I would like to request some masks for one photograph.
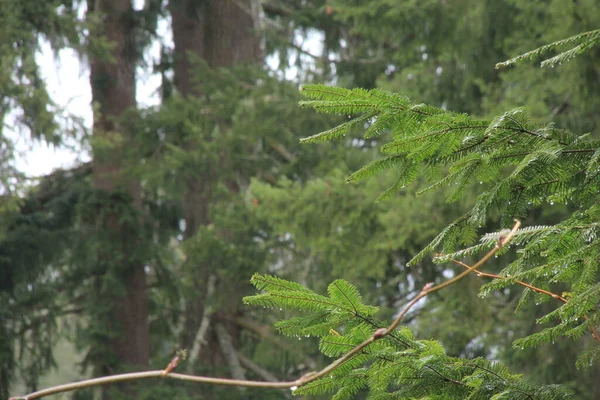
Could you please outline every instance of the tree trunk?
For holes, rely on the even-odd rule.
[[[90,55],[90,78],[94,107],[94,117],[93,136],[102,142],[102,146],[95,146],[92,165],[94,187],[105,194],[102,198],[105,203],[99,204],[101,219],[97,221],[96,230],[103,226],[110,241],[110,251],[100,249],[97,260],[116,273],[123,290],[113,297],[97,300],[111,303],[109,320],[114,323],[116,338],[110,340],[109,353],[115,364],[100,366],[104,373],[120,369],[124,366],[147,367],[149,358],[148,302],[145,271],[143,263],[135,254],[139,243],[138,230],[129,228],[115,209],[109,207],[115,193],[126,193],[126,201],[131,201],[134,209],[139,210],[141,206],[139,182],[122,175],[124,143],[130,140],[130,134],[117,121],[127,110],[136,106],[135,54],[131,40],[132,31],[132,0],[88,0],[88,12],[101,16],[101,36],[113,45],[112,59],[98,55]],[[104,391],[104,399],[108,398],[108,392]]]
[[[194,71],[188,56],[191,53],[203,59],[209,67],[227,67],[239,64],[258,63],[261,59],[257,6],[259,3],[255,0],[171,0],[168,6],[172,17],[173,37],[175,46],[174,63],[174,81],[177,92],[185,97],[202,95],[202,87],[194,86],[192,78]],[[239,371],[239,364],[232,359],[236,354],[229,349],[220,349],[223,340],[219,341],[218,329],[227,329],[230,337],[229,344],[236,345],[239,340],[239,328],[222,317],[223,312],[211,313],[207,331],[201,335],[197,335],[205,312],[204,302],[207,291],[206,283],[214,277],[216,265],[198,265],[196,297],[186,299],[183,329],[180,339],[180,347],[189,349],[198,347],[198,343],[194,344],[194,338],[202,337],[205,342],[200,344],[199,361],[202,366],[211,369],[219,365],[227,365],[230,371]],[[211,223],[209,213],[213,191],[219,180],[217,165],[213,165],[188,180],[183,200],[184,217],[186,224],[184,237],[188,239],[194,236],[200,227]],[[218,285],[218,292],[221,297],[237,298],[237,293],[226,293],[235,290],[235,285]],[[196,146],[193,142],[188,145],[187,151],[195,152]],[[230,307],[225,313],[235,312],[235,307]],[[219,323],[213,322],[218,318]],[[205,323],[202,329],[206,329]]]

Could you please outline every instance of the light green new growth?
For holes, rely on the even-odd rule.
[[[449,357],[439,342],[428,340],[416,340],[408,328],[401,328],[374,342],[334,370],[327,376],[309,383],[294,390],[294,394],[303,395],[334,394],[333,400],[352,399],[360,391],[368,391],[368,399],[408,399],[417,398],[440,399],[563,399],[569,396],[557,386],[534,387],[528,384],[518,375],[511,374],[502,364],[488,361],[480,358],[471,360]],[[279,322],[276,326],[283,334],[300,337],[319,337],[319,349],[324,355],[337,359],[375,335],[385,324],[374,317],[378,308],[365,305],[357,289],[347,281],[337,280],[328,286],[328,297],[320,295],[298,285],[273,276],[256,274],[251,282],[264,293],[244,298],[246,304],[275,308],[291,308],[309,311],[307,315],[295,317]]]
[[[570,49],[560,53],[552,57],[546,59],[541,62],[541,67],[553,67],[569,60],[576,56],[581,54],[589,50],[600,43],[600,30],[595,30],[583,33],[545,45],[506,61],[496,64],[497,69],[513,65],[524,60],[531,60],[539,57],[559,47],[572,44],[579,43],[579,44]]]
[[[527,337],[516,340],[514,346],[521,347],[553,342],[560,337],[577,338],[590,334],[600,342],[596,327],[599,322],[600,285],[597,281],[600,256],[600,141],[560,129],[553,125],[533,123],[524,109],[517,108],[490,120],[475,118],[428,105],[412,103],[408,98],[381,90],[348,89],[307,84],[301,91],[309,100],[300,104],[324,113],[340,114],[350,119],[336,127],[307,138],[302,142],[318,142],[342,138],[353,129],[364,129],[365,138],[379,138],[385,158],[369,164],[348,177],[348,182],[358,182],[390,168],[397,173],[397,181],[380,198],[389,197],[422,173],[431,182],[426,191],[445,186],[454,188],[447,201],[460,201],[469,185],[476,184],[481,190],[472,209],[451,223],[412,260],[417,261],[435,252],[435,262],[453,262],[467,269],[444,283],[426,287],[405,306],[391,325],[377,319],[378,308],[366,305],[356,287],[344,280],[336,280],[328,286],[327,295],[321,295],[299,284],[269,275],[254,274],[252,282],[261,293],[244,298],[245,303],[270,308],[296,310],[304,314],[278,322],[275,326],[283,335],[319,338],[319,351],[335,360],[325,368],[288,382],[264,382],[185,375],[171,372],[174,362],[164,371],[152,371],[99,378],[38,391],[23,398],[34,398],[119,381],[160,377],[231,386],[274,388],[292,388],[294,394],[332,394],[335,400],[352,399],[361,391],[370,400],[399,399],[470,399],[474,400],[563,399],[570,396],[557,385],[536,386],[529,384],[522,376],[511,374],[504,365],[479,358],[469,359],[449,357],[438,341],[416,339],[409,329],[398,325],[409,309],[431,292],[445,288],[471,273],[494,279],[482,288],[483,295],[516,284],[526,287],[520,302],[557,300],[557,307],[536,321],[553,324]],[[556,42],[502,63],[498,67],[536,57],[558,46],[579,43],[574,48],[543,61],[542,66],[558,64],[597,45],[600,40],[600,29]],[[513,219],[524,219],[533,206],[560,204],[571,205],[572,215],[555,225],[518,228]],[[507,252],[510,245],[517,247],[515,259],[498,276],[477,269],[493,256]],[[579,357],[578,366],[589,367],[600,358],[600,347],[596,347]],[[493,213],[502,215],[498,232],[483,234],[479,232]],[[488,251],[473,267],[459,260]],[[559,295],[550,289],[559,282],[569,291]],[[514,226],[508,236],[504,228]]]
[[[306,138],[304,142],[338,139],[356,128],[365,129],[364,138],[381,137],[383,158],[366,165],[348,177],[347,182],[354,183],[390,169],[396,172],[398,181],[379,198],[387,198],[422,174],[432,182],[419,194],[444,186],[454,188],[446,201],[455,202],[462,198],[468,185],[479,184],[481,189],[472,209],[449,225],[410,261],[415,262],[436,251],[434,261],[442,263],[453,261],[464,266],[458,259],[476,255],[495,246],[502,232],[484,234],[476,244],[480,228],[485,225],[493,214],[501,213],[500,229],[509,227],[514,219],[525,219],[533,206],[567,204],[576,210],[569,217],[556,225],[527,227],[517,231],[511,245],[518,246],[516,259],[498,275],[480,273],[494,280],[482,287],[482,295],[516,284],[526,286],[520,302],[559,300],[557,308],[538,319],[539,324],[552,324],[530,336],[516,340],[514,346],[520,348],[553,342],[560,337],[578,338],[590,334],[600,342],[596,327],[600,321],[597,310],[600,299],[600,285],[597,281],[600,255],[600,205],[597,201],[600,191],[600,140],[560,129],[552,124],[542,124],[531,121],[525,108],[516,108],[490,120],[475,118],[428,105],[412,103],[408,98],[377,89],[371,90],[335,88],[319,85],[305,85],[300,91],[308,100],[299,104],[317,111],[347,116],[350,120],[328,131]],[[540,392],[515,395],[517,386],[525,384],[522,378],[510,375],[501,366],[478,360],[449,359],[436,342],[416,341],[404,331],[401,342],[388,337],[340,374],[333,374],[329,381],[318,380],[302,389],[302,393],[338,392],[334,398],[350,398],[361,389],[369,389],[370,398],[529,398],[555,398],[554,387],[535,389]],[[342,305],[330,305],[328,309],[320,308],[321,313],[292,319],[278,324],[283,333],[315,335],[328,341],[320,347],[328,355],[339,355],[372,333],[378,325],[369,326],[371,315],[345,314]],[[554,66],[588,50],[600,42],[600,30],[595,30],[553,43],[498,64],[498,68],[540,56],[560,46],[578,43],[575,47],[543,61],[541,66]],[[579,357],[578,366],[587,368],[599,359],[600,351],[595,348]],[[568,298],[551,292],[552,286],[559,283],[569,288]],[[331,338],[331,330],[343,333]],[[277,304],[287,306],[286,300],[277,300]],[[274,296],[284,296],[279,292],[269,292]]]

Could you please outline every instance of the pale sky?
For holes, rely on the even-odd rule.
[[[69,113],[83,118],[87,129],[91,128],[92,123],[91,98],[91,90],[89,82],[89,69],[80,62],[75,52],[69,49],[61,50],[57,58],[53,53],[48,42],[42,41],[41,50],[36,56],[41,69],[41,74],[46,84],[48,91],[54,102]],[[47,174],[59,167],[66,168],[72,166],[78,162],[90,160],[90,155],[83,151],[77,152],[63,148],[55,148],[44,143],[32,143],[28,137],[21,137],[13,131],[9,135],[15,138],[18,155],[16,165],[18,169],[31,176],[38,176]],[[160,86],[160,76],[138,68],[137,99],[140,108],[158,104],[160,100],[157,91]],[[161,19],[158,23],[158,36],[165,45],[172,46],[172,38],[169,19]],[[155,41],[145,55],[149,65],[154,61],[158,61],[160,52],[160,42]],[[136,0],[133,5],[139,9],[143,4],[143,0]],[[86,9],[81,9],[79,15],[84,15]],[[86,7],[84,1],[82,7]]]
[[[41,69],[41,73],[51,97],[61,107],[65,107],[68,113],[82,117],[87,128],[91,127],[92,122],[91,99],[91,89],[89,83],[89,71],[86,66],[81,64],[73,50],[61,50],[57,58],[52,52],[50,45],[46,42],[41,42],[41,50],[36,56]],[[84,151],[75,151],[63,148],[55,148],[39,142],[32,144],[28,137],[20,137],[17,133],[8,131],[8,135],[16,141],[17,156],[16,165],[19,170],[30,176],[39,176],[47,174],[57,168],[68,168],[81,161],[88,161],[91,157]],[[159,75],[138,68],[137,96],[138,106],[142,108],[159,104],[160,99],[158,93],[161,83]],[[159,61],[160,43],[169,47],[173,47],[170,19],[159,19],[157,30],[160,41],[155,41],[150,47],[145,56],[147,63],[152,66],[152,61]],[[309,35],[303,42],[298,35],[297,45],[314,54],[320,54],[323,48],[322,35],[315,33]],[[286,79],[293,80],[298,79],[298,70],[294,67],[286,70],[284,74]],[[276,69],[279,62],[278,57],[274,56],[269,58],[267,62],[271,68]],[[303,54],[296,54],[296,58],[301,56],[307,65],[314,64],[314,60]],[[135,0],[134,5],[137,9],[141,8],[144,0]],[[86,9],[81,9],[78,14],[84,15]],[[6,122],[10,125],[10,118]]]

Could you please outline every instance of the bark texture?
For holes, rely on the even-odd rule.
[[[262,58],[258,25],[257,0],[170,0],[168,7],[172,18],[173,36],[175,48],[174,61],[174,82],[177,92],[184,97],[195,96],[202,96],[202,87],[195,84],[193,77],[195,72],[189,56],[193,55],[204,60],[209,67],[228,67],[236,65],[260,62]],[[200,345],[198,357],[199,364],[209,369],[219,366],[226,366],[232,376],[239,377],[241,369],[234,349],[239,340],[239,328],[222,314],[235,313],[236,305],[225,305],[226,311],[211,314],[207,328],[206,321],[208,311],[205,307],[208,281],[214,279],[215,265],[199,265],[200,273],[197,279],[197,296],[186,301],[184,312],[184,319],[180,342],[182,348],[192,348],[199,329],[207,330],[202,332],[203,341]],[[209,211],[213,200],[213,191],[219,181],[218,165],[212,165],[188,179],[186,191],[183,200],[183,207],[186,226],[184,238],[189,239],[197,233],[199,228],[211,223]],[[218,291],[221,297],[238,298],[236,293],[227,294],[227,290],[235,292],[235,285],[219,282]],[[188,143],[188,151],[195,152],[197,143]],[[222,339],[223,332],[227,332],[227,340]],[[221,232],[222,237],[227,237],[226,232]]]
[[[141,207],[139,182],[127,178],[122,174],[124,145],[130,138],[130,133],[117,121],[128,110],[136,106],[135,52],[131,40],[132,27],[132,5],[130,0],[88,0],[88,12],[101,19],[101,28],[98,34],[113,45],[111,59],[100,55],[90,55],[90,79],[94,108],[93,139],[99,139],[104,143],[111,143],[109,148],[94,149],[92,166],[94,187],[107,194],[102,199],[111,199],[115,192],[126,193],[136,209]],[[120,335],[111,340],[110,348],[115,365],[103,365],[104,372],[127,365],[142,369],[148,365],[149,356],[148,300],[146,277],[143,262],[135,257],[135,248],[140,238],[131,237],[132,229],[127,227],[114,209],[108,210],[111,204],[100,204],[102,220],[98,220],[96,229],[106,229],[111,241],[110,251],[99,251],[97,261],[117,270],[119,279],[123,286],[122,295],[101,300],[111,302],[111,317]],[[109,398],[108,391],[104,391],[104,399]]]

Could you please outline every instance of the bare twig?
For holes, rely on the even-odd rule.
[[[182,380],[191,382],[240,387],[285,388],[294,389],[326,376],[358,354],[372,343],[392,333],[400,323],[403,318],[416,303],[429,294],[440,290],[457,282],[479,268],[511,240],[520,225],[520,221],[516,221],[514,227],[501,236],[494,248],[475,264],[469,267],[463,272],[455,277],[437,285],[428,283],[415,298],[409,302],[395,319],[389,327],[376,330],[373,335],[327,366],[319,371],[307,373],[294,381],[278,382],[220,378],[174,373],[170,372],[174,368],[173,362],[164,370],[142,372],[114,375],[51,387],[24,396],[11,398],[11,400],[31,400],[54,394],[125,381],[153,378],[166,378]]]
[[[568,300],[557,294],[534,286],[522,281],[514,279],[514,282],[518,284],[528,288],[538,293],[544,294],[556,299],[566,304]],[[475,273],[479,277],[487,277],[497,279],[510,279],[506,277],[499,275],[479,271]],[[466,268],[470,268],[470,266],[460,261],[454,259],[451,261]]]

